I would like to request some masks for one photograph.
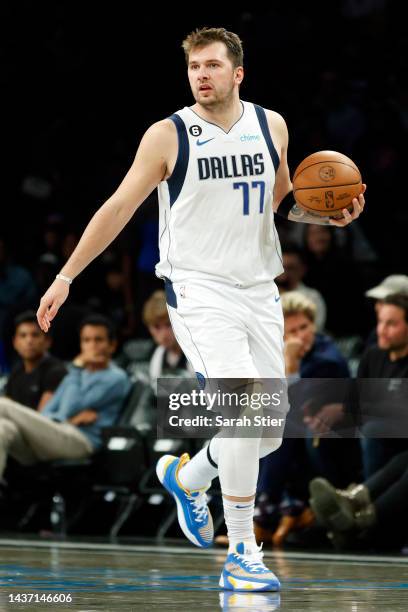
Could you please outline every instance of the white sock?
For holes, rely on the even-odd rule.
[[[187,463],[182,467],[178,473],[179,480],[184,488],[191,491],[207,488],[211,482],[218,474],[218,469],[211,464],[208,455],[207,446],[201,450]]]
[[[234,551],[237,543],[244,542],[249,546],[256,548],[256,543],[253,526],[254,506],[254,499],[250,501],[233,501],[223,497],[223,502],[225,522],[227,526],[229,543],[229,552]]]
[[[259,458],[262,458],[275,451],[280,447],[282,442],[282,438],[268,438],[266,437],[261,439],[259,450]],[[218,466],[219,462],[220,447],[223,439],[216,436],[211,439],[210,446],[210,455],[212,459]]]

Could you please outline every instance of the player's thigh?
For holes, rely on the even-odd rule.
[[[230,378],[253,377],[258,376],[249,347],[247,330],[234,308],[220,287],[209,287],[202,283],[188,283],[182,284],[176,283],[171,287],[175,295],[168,302],[169,314],[175,335],[183,351],[192,364],[196,372],[203,374],[207,378]]]
[[[284,325],[282,309],[278,291],[274,283],[269,283],[256,288],[251,298],[249,309],[252,314],[250,319],[248,335],[250,351],[256,368],[262,378],[285,378],[284,355],[284,345],[283,341]]]

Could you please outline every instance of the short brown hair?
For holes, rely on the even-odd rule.
[[[168,320],[169,318],[166,303],[166,296],[164,290],[158,290],[153,293],[145,303],[143,307],[143,312],[142,314],[143,322],[148,326],[156,324],[159,321],[164,319]]]
[[[304,314],[313,324],[315,321],[317,308],[313,302],[300,292],[294,291],[290,291],[282,295],[282,307],[284,316],[289,316],[299,314]]]
[[[206,28],[196,29],[185,38],[182,44],[184,50],[187,63],[188,64],[190,51],[194,48],[204,47],[215,42],[221,42],[225,44],[227,48],[227,54],[234,67],[243,66],[243,51],[242,42],[237,34],[228,31],[224,28]]]
[[[406,294],[398,293],[388,295],[388,296],[381,300],[381,304],[386,304],[395,306],[401,308],[404,312],[404,317],[406,322],[408,322],[408,297]]]

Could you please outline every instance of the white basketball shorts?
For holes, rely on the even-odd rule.
[[[238,287],[214,280],[196,280],[172,283],[166,280],[166,292],[169,315],[176,338],[185,355],[193,366],[198,378],[284,378],[285,374],[283,348],[283,314],[278,289],[273,281],[245,288]]]

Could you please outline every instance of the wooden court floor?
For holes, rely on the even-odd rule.
[[[266,553],[267,563],[283,581],[281,594],[232,594],[220,591],[218,584],[219,575],[225,556],[222,550],[198,550],[192,547],[91,544],[68,542],[52,544],[44,542],[0,540],[0,610],[32,610],[125,611],[164,610],[182,612],[197,610],[244,610],[261,611],[284,610],[321,612],[381,610],[387,612],[408,610],[408,558],[363,556],[340,556],[329,554],[284,553]],[[72,596],[72,603],[47,603],[34,601],[35,595]],[[30,603],[23,603],[21,594],[32,595]],[[20,593],[20,603],[15,599]]]

